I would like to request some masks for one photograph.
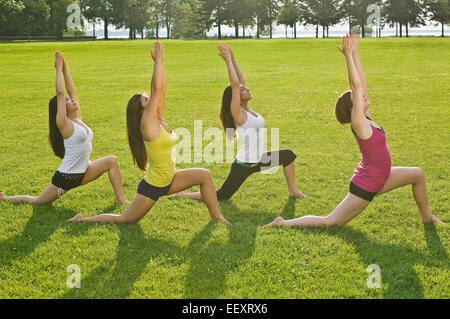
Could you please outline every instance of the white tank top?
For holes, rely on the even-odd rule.
[[[242,142],[242,144],[237,154],[236,159],[241,162],[248,163],[257,163],[261,161],[262,156],[263,152],[264,134],[265,121],[262,116],[255,112],[258,117],[256,117],[247,111],[247,121],[241,126],[236,125],[238,134]]]
[[[74,132],[73,132],[72,136],[64,140],[65,151],[65,155],[59,168],[58,169],[61,173],[72,174],[80,174],[86,172],[89,164],[89,157],[92,151],[92,145],[93,133],[91,129],[79,119],[76,119],[85,125],[89,133],[87,133],[85,128],[81,126],[77,123],[73,121]]]

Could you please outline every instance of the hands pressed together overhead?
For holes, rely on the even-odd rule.
[[[338,46],[339,51],[343,53],[345,55],[350,55],[359,51],[359,37],[357,37],[355,33],[351,33],[350,36],[348,33],[347,35],[343,37],[343,42],[342,47]]]

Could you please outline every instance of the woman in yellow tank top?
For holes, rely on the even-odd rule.
[[[176,134],[169,128],[164,119],[166,83],[163,64],[164,56],[163,46],[157,41],[151,53],[154,63],[154,68],[151,86],[151,98],[145,94],[136,94],[130,100],[127,107],[127,127],[129,144],[135,164],[148,174],[141,181],[134,199],[127,209],[122,215],[105,214],[84,218],[80,213],[68,221],[87,222],[124,223],[136,223],[146,215],[160,197],[177,193],[196,185],[200,185],[200,191],[203,199],[207,206],[212,220],[221,222],[225,224],[230,224],[220,213],[214,184],[210,172],[206,169],[199,168],[176,170],[172,152],[177,140]]]

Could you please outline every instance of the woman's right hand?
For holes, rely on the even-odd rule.
[[[357,39],[355,34],[353,33],[349,34],[351,35],[347,34],[344,38],[343,36],[343,43],[342,47],[340,47],[338,46],[339,51],[343,53],[345,55],[352,55],[354,51],[355,53],[356,47],[356,43]]]
[[[164,56],[164,48],[162,44],[158,41],[156,41],[154,45],[154,49],[152,50],[151,48],[151,55],[152,57],[155,62],[163,62]]]
[[[226,62],[232,58],[232,54],[229,47],[225,44],[222,43],[218,45],[219,52],[218,55],[222,57]]]
[[[56,51],[55,54],[55,60],[54,67],[58,70],[62,71],[64,64],[64,62],[61,53],[58,51]]]

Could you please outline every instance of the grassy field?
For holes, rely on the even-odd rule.
[[[310,196],[306,199],[289,199],[282,171],[272,176],[254,174],[230,201],[220,202],[221,213],[233,224],[229,227],[210,222],[205,204],[184,199],[163,198],[138,225],[65,224],[65,220],[79,213],[90,216],[104,212],[121,213],[125,208],[114,206],[114,195],[106,175],[93,183],[70,192],[52,205],[38,206],[0,202],[0,298],[450,298],[450,234],[448,226],[423,226],[409,186],[376,198],[364,213],[345,227],[322,230],[278,229],[264,230],[260,227],[279,215],[290,218],[311,214],[327,215],[344,197],[354,169],[360,160],[360,154],[349,127],[340,126],[334,118],[334,101],[348,86],[344,57],[336,50],[339,40],[295,40],[229,41],[243,69],[254,98],[250,105],[265,117],[267,128],[280,128],[280,148],[291,148],[298,156],[295,164],[299,189]],[[0,190],[9,195],[27,194],[38,195],[49,183],[60,162],[52,153],[48,141],[48,101],[54,94],[53,52],[58,49],[63,53],[78,89],[83,119],[94,131],[92,160],[112,154],[120,159],[126,197],[132,200],[143,173],[133,166],[126,138],[125,108],[128,100],[134,93],[149,89],[152,66],[150,55],[151,41],[97,41],[93,42],[0,44]],[[361,53],[368,79],[372,116],[386,130],[394,166],[419,166],[425,170],[432,212],[442,220],[450,224],[449,178],[450,138],[450,63],[450,39],[363,39],[361,43]],[[183,127],[193,132],[194,120],[203,120],[203,127],[220,127],[218,116],[222,91],[227,84],[226,67],[217,55],[216,41],[163,41],[166,49],[167,101],[166,120],[173,129]],[[220,186],[228,174],[229,164],[193,164],[178,167],[206,167],[212,172],[216,186]],[[366,267],[375,263],[381,267],[381,289],[368,289]],[[69,264],[78,264],[81,270],[81,289],[69,289],[66,284]]]

